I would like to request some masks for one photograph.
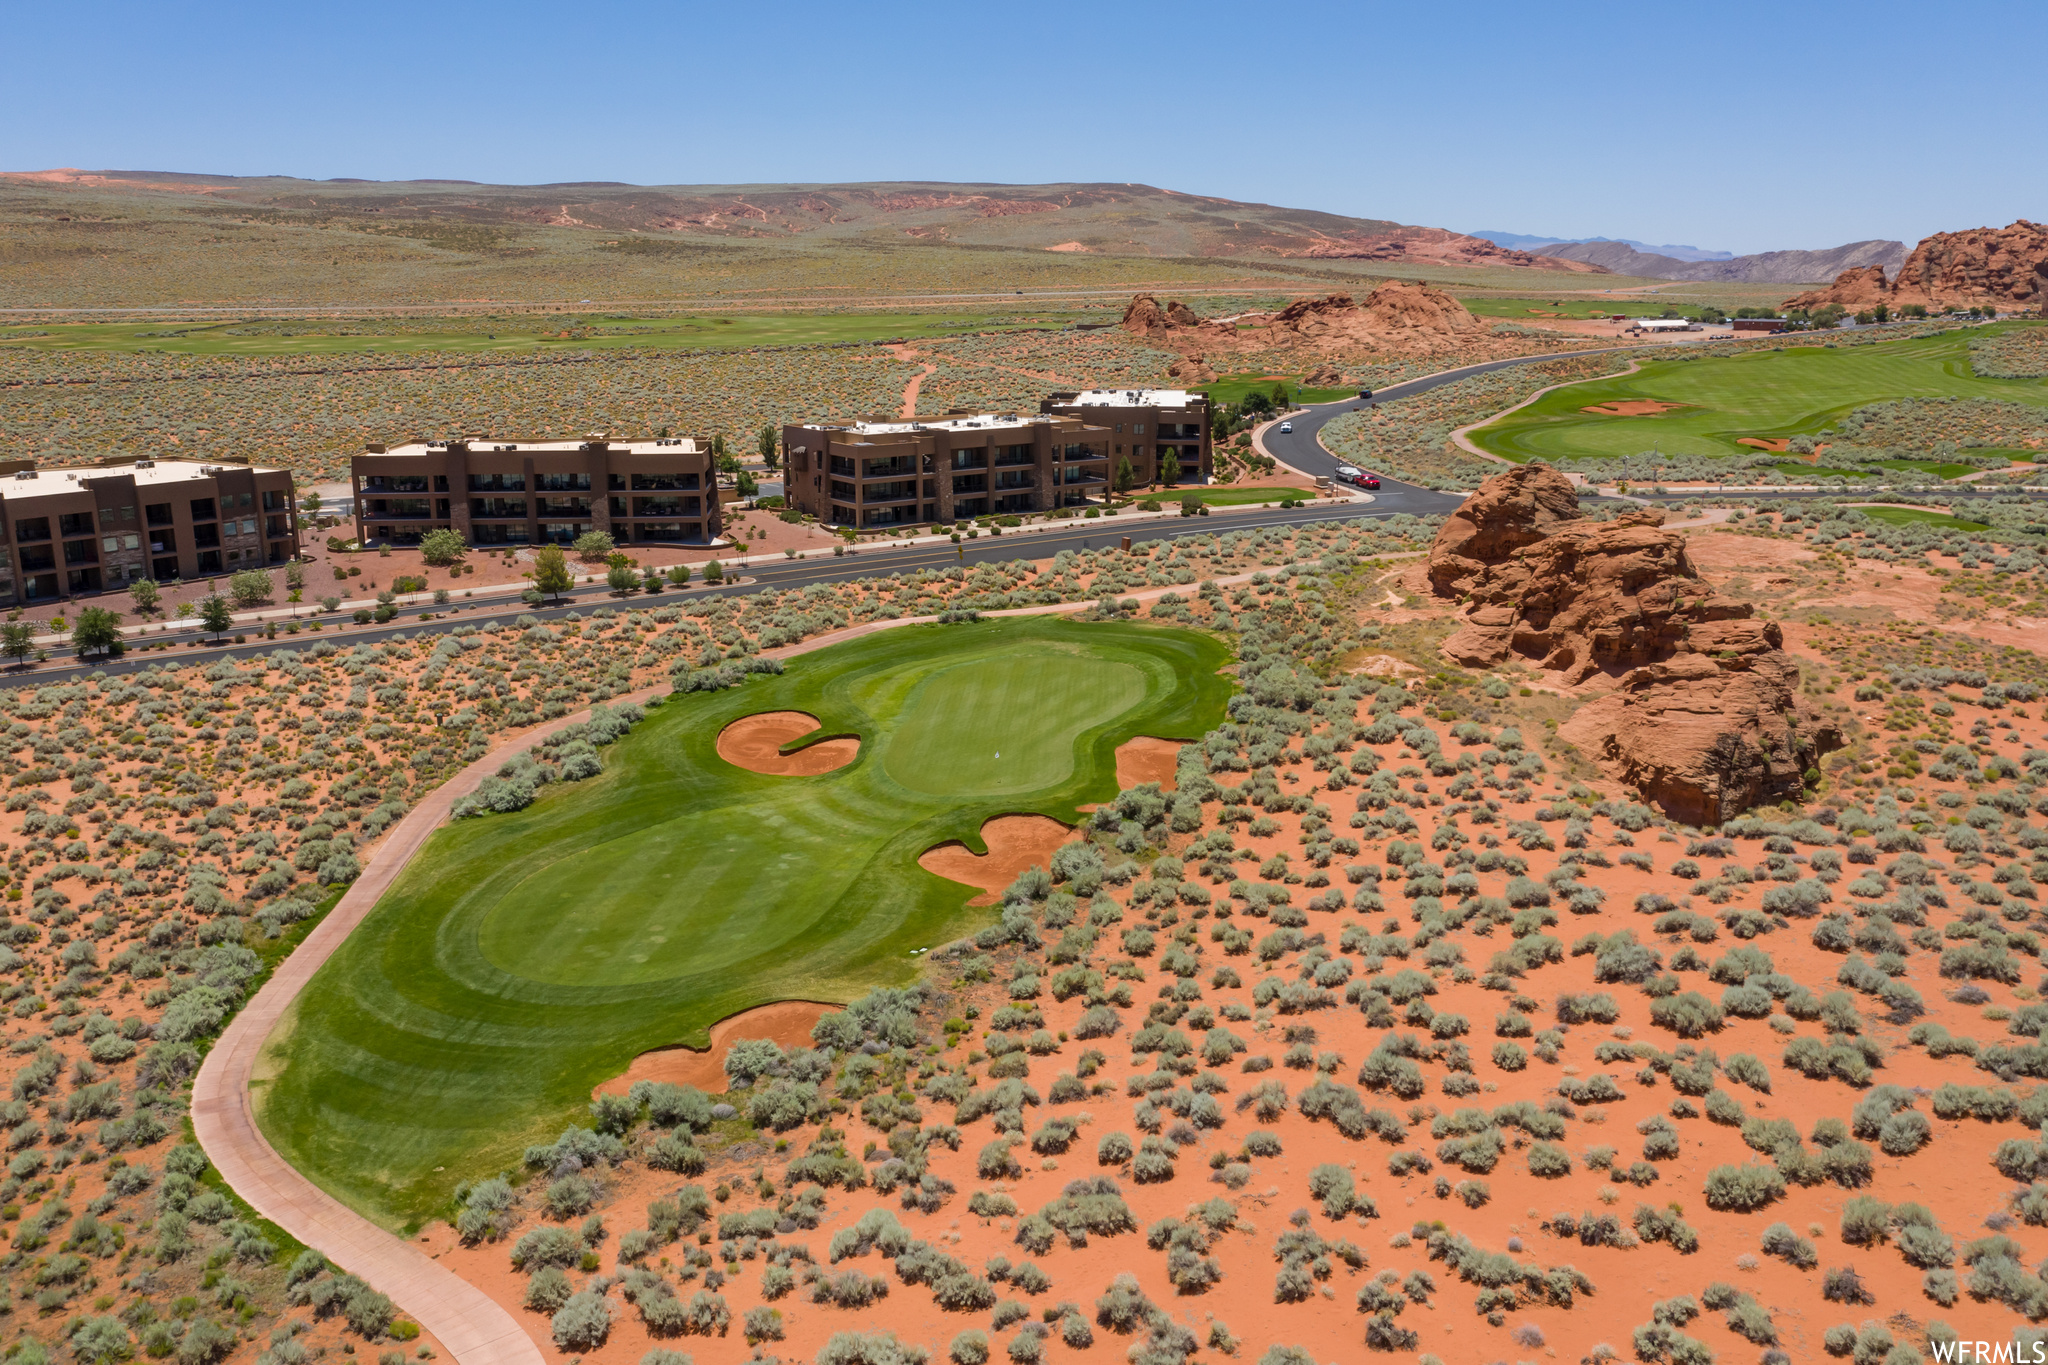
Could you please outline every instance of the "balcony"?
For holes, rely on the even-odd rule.
[[[542,497],[537,500],[537,515],[544,517],[588,517],[590,513],[590,498],[554,498]]]
[[[374,517],[400,519],[425,519],[431,516],[431,501],[426,498],[405,499],[376,499],[367,501],[367,514]]]
[[[849,457],[831,456],[828,461],[828,469],[831,474],[845,478],[853,478],[857,476],[856,462]]]
[[[995,468],[1029,466],[1036,462],[1031,447],[1009,447],[1001,450],[994,461]]]
[[[914,501],[918,495],[918,482],[912,478],[890,482],[871,483],[863,486],[862,499],[864,504],[872,504],[901,501]]]
[[[696,497],[640,497],[634,499],[633,517],[697,517],[701,515],[701,500]]]
[[[472,498],[471,503],[471,516],[477,518],[526,518],[528,502],[524,499],[484,498]]]
[[[538,492],[588,492],[591,488],[591,476],[587,473],[537,473],[534,477],[534,489]]]
[[[1033,488],[1034,484],[1032,472],[1027,470],[1013,470],[996,475],[994,486],[996,490],[1025,489]]]
[[[955,470],[978,470],[987,468],[987,453],[985,449],[978,448],[967,450],[956,450],[951,453],[951,467]]]
[[[895,457],[883,459],[871,459],[864,461],[864,472],[863,477],[871,479],[876,478],[893,478],[918,473],[917,462],[914,457]]]
[[[636,473],[630,476],[631,491],[697,491],[699,487],[699,475],[694,472],[677,472],[673,473]]]
[[[975,475],[955,476],[952,480],[952,490],[955,495],[979,493],[987,491],[987,474],[973,474]]]
[[[492,474],[470,474],[467,479],[469,491],[491,493],[525,491],[525,479],[523,474],[496,473]]]
[[[365,495],[384,494],[422,493],[429,492],[428,475],[383,475],[366,477],[363,481],[362,491]],[[195,517],[198,515],[195,504]]]

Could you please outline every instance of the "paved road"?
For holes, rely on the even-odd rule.
[[[323,632],[216,646],[198,629],[148,637],[203,645],[171,651],[133,652],[120,660],[0,675],[0,687],[68,681],[101,670],[112,675],[172,662],[209,662],[220,657],[245,658],[282,648],[303,648],[323,640],[346,646],[427,632],[437,633],[488,620],[507,620],[526,613],[545,621],[603,606],[649,608],[693,600],[708,595],[732,595],[842,581],[903,571],[1018,559],[1046,559],[1062,551],[1115,546],[1124,535],[1139,543],[1270,526],[1292,526],[1335,520],[1380,520],[1417,507],[1357,501],[1194,517],[1123,522],[1115,518],[1064,524],[1041,531],[1012,531],[951,545],[919,545],[906,548],[867,548],[842,556],[816,553],[802,560],[756,558],[744,572],[747,582],[719,587],[699,585],[650,597],[615,598],[601,585],[585,585],[556,605],[534,609],[509,596],[470,602],[457,601],[436,610],[438,619],[426,623],[402,616],[386,625],[335,628],[338,618],[329,617]],[[1457,498],[1415,489],[1431,502],[1430,511],[1457,505]]]

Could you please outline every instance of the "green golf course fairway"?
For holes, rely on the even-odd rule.
[[[1632,374],[1566,386],[1467,434],[1478,447],[1513,461],[1626,456],[1654,450],[1667,454],[1730,455],[1759,453],[1738,443],[1744,437],[1779,439],[1815,434],[1859,406],[1892,399],[1949,396],[2026,402],[2048,407],[2048,380],[1978,378],[1968,367],[1968,339],[2001,326],[1873,345],[1845,347],[1796,346],[1707,359],[1652,361]],[[1655,416],[1610,416],[1583,411],[1589,406],[1652,399],[1686,406]]]
[[[917,855],[950,839],[982,852],[978,829],[995,814],[1034,813],[1076,823],[1078,805],[1115,795],[1115,747],[1136,735],[1194,739],[1223,720],[1228,652],[1210,636],[1127,623],[1084,623],[1048,616],[887,630],[792,660],[787,671],[723,692],[675,696],[604,754],[605,772],[582,783],[549,788],[526,810],[453,823],[437,831],[375,908],[315,976],[267,1043],[253,1083],[259,1125],[283,1157],[338,1198],[387,1227],[411,1230],[445,1209],[456,1183],[516,1167],[521,1149],[587,1117],[589,1091],[651,1047],[706,1044],[711,1023],[777,999],[841,1000],[916,977],[917,950],[939,946],[992,921],[993,911],[965,906],[977,890],[924,872]],[[802,710],[821,719],[814,736],[859,735],[861,753],[849,766],[815,777],[762,776],[731,766],[715,753],[718,732],[745,715]]]

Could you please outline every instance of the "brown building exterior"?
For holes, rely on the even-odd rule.
[[[1055,393],[1041,402],[1041,412],[1073,417],[1110,430],[1112,469],[1120,458],[1130,458],[1139,486],[1159,482],[1170,451],[1180,467],[1175,483],[1207,483],[1213,472],[1212,443],[1207,396],[1182,390],[1135,389],[1095,390]]]
[[[1070,417],[956,414],[943,419],[784,426],[785,484],[792,505],[826,523],[864,530],[1049,510],[1099,501],[1110,486],[1113,464],[1109,431]]]
[[[459,532],[470,546],[570,544],[587,531],[606,531],[618,544],[709,544],[721,534],[719,496],[709,443],[688,437],[614,442],[598,432],[583,441],[517,441],[483,438],[372,447],[351,461],[357,537],[364,544],[414,545],[429,529],[446,528]]]
[[[1782,319],[1752,318],[1737,318],[1731,320],[1731,328],[1735,333],[1754,332],[1772,334],[1781,333],[1786,330],[1786,322]]]
[[[135,580],[189,580],[285,563],[300,553],[294,483],[289,471],[239,465],[138,459],[132,463],[80,469],[13,468],[0,474],[0,534],[4,536],[0,604],[28,604],[122,590]]]

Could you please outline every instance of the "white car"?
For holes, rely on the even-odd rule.
[[[1345,482],[1356,482],[1362,475],[1362,470],[1348,465],[1341,465],[1336,469],[1334,477],[1338,480]]]
[[[1280,434],[1291,434],[1293,430],[1291,422],[1283,422],[1279,428]]]

